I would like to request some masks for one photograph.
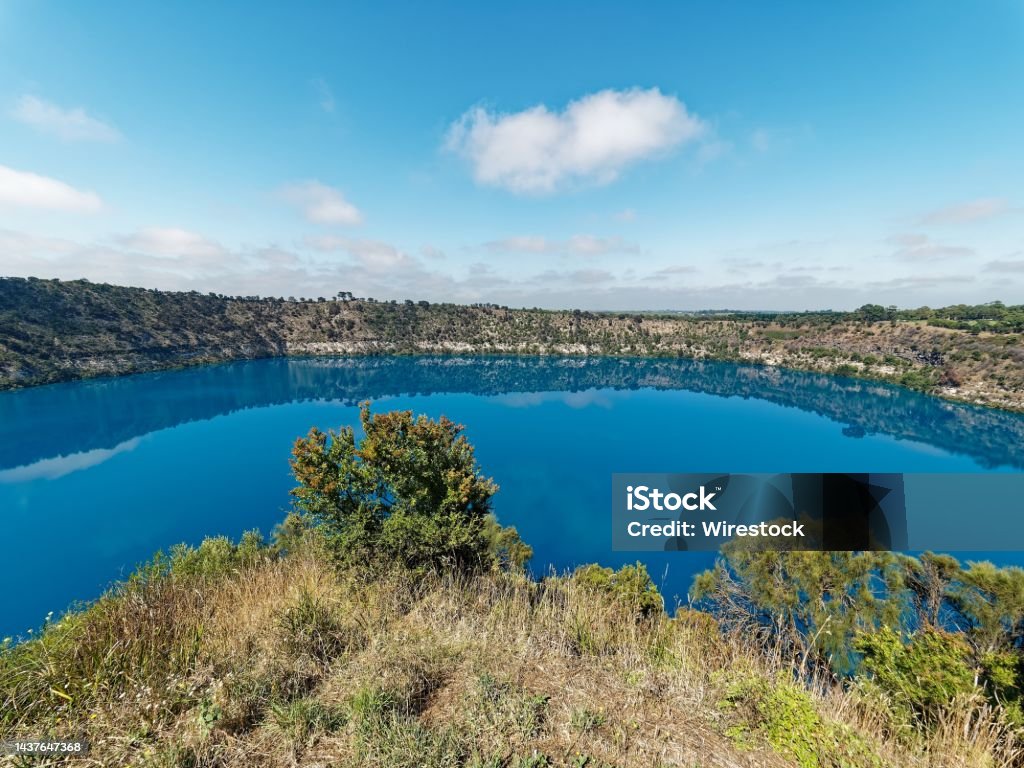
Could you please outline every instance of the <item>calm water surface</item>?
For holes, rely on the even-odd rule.
[[[268,533],[287,511],[291,481],[287,460],[292,441],[314,424],[324,429],[358,422],[357,402],[370,398],[375,410],[410,409],[463,423],[483,468],[501,487],[494,504],[501,522],[515,525],[534,550],[535,573],[594,561],[613,566],[636,560],[637,554],[610,551],[610,475],[615,472],[937,472],[1016,471],[1024,467],[1024,417],[948,403],[897,388],[854,380],[731,364],[660,360],[491,358],[316,358],[254,361],[171,372],[49,386],[0,394],[0,521],[5,545],[0,563],[0,636],[21,634],[78,600],[91,600],[158,549],[220,533],[234,537],[253,527]],[[669,601],[684,598],[693,573],[711,564],[707,553],[659,553],[643,557]],[[1017,562],[1017,555],[1001,553],[996,561]]]

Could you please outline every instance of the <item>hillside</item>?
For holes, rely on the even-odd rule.
[[[1024,310],[995,305],[904,311],[867,306],[855,312],[670,314],[605,313],[380,301],[369,299],[302,300],[175,293],[88,283],[0,278],[0,389],[96,376],[139,372],[228,360],[276,356],[457,353],[674,357],[743,361],[890,381],[950,398],[1011,409],[1024,409]]]
[[[158,554],[95,602],[68,612],[22,638],[0,641],[0,739],[83,739],[92,749],[78,760],[40,759],[39,765],[223,768],[353,766],[388,768],[692,768],[1008,768],[1023,765],[1024,679],[1020,647],[1024,624],[1024,571],[926,553],[773,551],[739,540],[725,545],[713,568],[695,577],[689,606],[667,606],[642,563],[614,570],[594,565],[538,578],[523,570],[533,550],[493,516],[491,502],[499,487],[484,474],[460,426],[407,411],[375,413],[363,405],[359,437],[351,426],[329,434],[313,428],[292,447],[293,509],[268,542],[250,531],[236,544],[221,536]]]
[[[582,574],[538,582],[516,573],[449,574],[417,579],[401,570],[370,578],[356,570],[337,571],[323,555],[309,551],[280,558],[248,538],[238,548],[218,539],[160,561],[86,611],[52,624],[40,638],[0,654],[0,736],[84,738],[91,743],[91,755],[66,765],[240,768],[341,765],[387,768],[618,768],[668,766],[711,768],[942,768],[1016,765],[1017,742],[975,704],[951,710],[924,735],[888,719],[869,696],[835,682],[806,686],[738,634],[721,634],[712,617],[684,609],[673,619],[660,612],[644,618],[635,603],[590,585]]]

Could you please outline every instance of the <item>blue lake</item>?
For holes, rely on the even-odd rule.
[[[221,533],[234,537],[253,527],[268,533],[287,511],[292,483],[287,462],[292,441],[315,424],[323,429],[358,423],[357,403],[370,399],[375,410],[410,409],[436,417],[443,414],[464,425],[484,471],[501,485],[494,506],[501,522],[515,525],[536,553],[531,567],[538,573],[594,561],[613,566],[638,559],[636,554],[610,551],[610,482],[614,472],[946,472],[1017,471],[1024,467],[1024,416],[948,403],[894,387],[855,380],[751,366],[674,360],[491,358],[393,358],[260,360],[163,373],[87,381],[0,394],[0,515],[5,539],[0,567],[0,637],[21,634],[78,600],[91,600],[157,550]],[[642,556],[670,603],[684,599],[693,574],[713,562],[709,554],[670,552]],[[996,562],[1020,562],[1015,553],[1000,553]]]

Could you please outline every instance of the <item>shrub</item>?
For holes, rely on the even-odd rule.
[[[237,545],[225,536],[209,537],[204,539],[197,548],[184,544],[177,544],[170,549],[170,557],[166,562],[170,575],[186,578],[213,578],[222,576],[239,569],[250,567],[273,555],[272,550],[266,545],[262,536],[257,530],[244,532]]]
[[[809,694],[790,680],[781,677],[774,681],[756,674],[731,672],[725,675],[725,695],[718,705],[727,715],[726,734],[740,745],[749,746],[752,739],[762,737],[779,754],[794,762],[801,768],[880,768],[882,761],[868,742],[848,726],[827,720],[819,714]]]
[[[625,565],[617,571],[594,564],[582,566],[576,570],[573,576],[574,580],[584,588],[612,595],[615,599],[635,609],[640,615],[647,616],[662,612],[664,608],[663,599],[652,581],[644,564],[638,562],[634,565]]]
[[[961,637],[928,627],[905,642],[900,633],[889,627],[883,627],[877,631],[858,635],[854,640],[854,647],[863,657],[862,664],[863,676],[871,680],[890,700],[895,713],[906,722],[920,722],[931,724],[937,722],[943,711],[959,698],[968,696],[975,691],[974,672],[969,663],[970,649]]]
[[[491,567],[505,560],[522,560],[525,550],[515,531],[487,523],[496,483],[480,474],[472,446],[461,433],[463,428],[444,417],[436,421],[404,411],[372,415],[366,402],[359,412],[365,437],[357,444],[353,428],[347,427],[326,434],[315,428],[295,442],[291,463],[298,486],[292,491],[297,508],[322,527],[336,556],[344,563],[398,563],[417,571],[451,567]]]

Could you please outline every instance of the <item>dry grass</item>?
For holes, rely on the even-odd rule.
[[[953,708],[931,737],[896,730],[877,705],[827,682],[799,689],[771,657],[720,634],[708,616],[684,611],[676,618],[638,619],[634,609],[565,578],[536,582],[512,573],[414,579],[396,572],[367,581],[308,555],[259,562],[216,578],[164,578],[123,591],[0,657],[0,725],[5,735],[83,737],[92,742],[91,755],[75,764],[113,766],[546,766],[851,766],[1000,766],[1020,758],[1014,742],[983,706],[969,701]]]

